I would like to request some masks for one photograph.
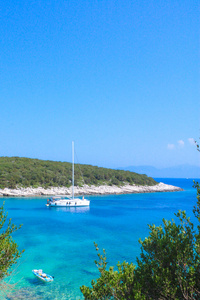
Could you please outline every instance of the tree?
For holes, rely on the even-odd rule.
[[[140,286],[142,295],[145,295],[146,299],[200,299],[200,278],[199,231],[195,232],[193,223],[186,216],[185,212],[179,211],[176,215],[180,222],[178,225],[172,220],[172,221],[163,220],[163,226],[149,226],[150,230],[150,236],[143,241],[139,241],[142,245],[141,250],[140,259],[137,259],[138,267],[136,268],[135,275]]]
[[[15,264],[17,260],[21,255],[24,251],[23,249],[21,252],[18,250],[18,246],[12,238],[12,233],[21,228],[22,225],[18,226],[18,227],[12,223],[11,219],[9,219],[8,223],[6,226],[7,215],[4,210],[4,206],[3,204],[0,208],[0,280],[2,280],[5,276],[10,275],[12,271],[10,268],[13,264]]]
[[[173,300],[184,300],[200,299],[200,190],[199,183],[195,182],[194,186],[197,190],[197,204],[194,208],[193,212],[198,221],[196,228],[184,211],[179,211],[176,215],[178,222],[163,219],[163,225],[159,226],[149,225],[150,232],[148,237],[143,241],[139,241],[141,245],[141,251],[140,258],[137,258],[137,267],[130,263],[123,262],[117,265],[118,270],[114,272],[114,267],[110,267],[109,270],[106,270],[107,265],[106,260],[105,249],[102,256],[98,252],[99,261],[96,263],[101,276],[95,281],[92,281],[92,287],[82,286],[80,289],[86,299],[124,299]],[[97,252],[99,249],[95,243]],[[199,147],[197,144],[197,149],[199,152]]]

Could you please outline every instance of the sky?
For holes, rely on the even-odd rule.
[[[112,168],[146,165],[162,168],[185,164],[200,166],[200,156],[194,144],[194,140],[199,140],[200,132],[200,2],[193,0],[168,0],[164,1],[156,0],[89,0],[58,0],[41,0],[35,1],[8,0],[1,2],[0,9],[1,24],[0,29],[0,156],[17,156],[59,161],[71,161],[71,142],[75,141],[75,147],[79,163]]]

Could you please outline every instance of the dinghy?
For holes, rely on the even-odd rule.
[[[48,282],[52,282],[54,277],[43,272],[43,270],[41,269],[37,270],[36,269],[32,270],[33,274],[37,277],[43,281]]]

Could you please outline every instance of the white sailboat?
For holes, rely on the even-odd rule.
[[[58,196],[50,197],[47,201],[47,202],[46,206],[53,207],[51,206],[60,207],[73,207],[88,206],[90,205],[90,201],[84,198],[84,196],[83,195],[82,199],[78,198],[74,198],[74,142],[72,142],[72,197],[66,197]]]

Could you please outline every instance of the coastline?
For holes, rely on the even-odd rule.
[[[106,185],[96,186],[91,186],[85,185],[82,187],[74,187],[74,195],[102,195],[121,194],[142,193],[165,192],[169,192],[182,191],[182,188],[166,184],[160,182],[159,184],[152,186],[140,186],[134,185],[114,186],[116,185],[110,186]],[[41,187],[35,188],[29,187],[27,188],[20,188],[12,189],[8,188],[0,189],[0,196],[5,197],[19,197],[42,196],[51,196],[62,195],[71,196],[71,188],[61,187],[51,187],[46,189]]]

